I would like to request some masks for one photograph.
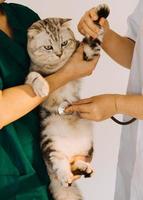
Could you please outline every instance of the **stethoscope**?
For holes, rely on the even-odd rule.
[[[59,115],[62,115],[60,116],[65,115],[71,115],[74,113],[70,113],[68,114],[63,111],[67,108],[67,107],[71,105],[71,103],[69,101],[65,100],[64,102],[59,105],[58,110]],[[120,125],[128,125],[136,121],[138,119],[134,118],[133,118],[128,121],[124,121],[124,122],[119,120],[113,116],[110,118],[116,123]]]
[[[134,118],[130,119],[129,121],[124,121],[126,122],[121,121],[116,118],[112,116],[111,119],[116,123],[120,125],[128,125],[136,121],[138,119]]]

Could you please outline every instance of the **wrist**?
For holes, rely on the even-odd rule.
[[[112,30],[109,28],[105,28],[104,31],[104,36],[102,46],[103,49],[107,47],[105,46],[108,46],[110,41],[110,39],[112,36]]]
[[[114,95],[115,97],[115,102],[116,110],[116,114],[124,114],[124,105],[125,99],[125,95],[116,94]]]
[[[66,84],[66,83],[70,81],[70,74],[65,72],[67,71],[63,69],[62,69],[53,74],[48,76],[45,78],[49,85],[49,93],[53,93],[52,92]]]
[[[71,63],[72,63],[73,66],[73,64],[71,61],[70,63],[70,59],[69,62],[67,62],[65,66],[62,68],[60,72],[62,77],[63,77],[66,82],[72,81],[74,76],[75,76],[75,74],[73,68],[74,67],[71,67]]]

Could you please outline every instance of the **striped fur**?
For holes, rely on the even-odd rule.
[[[50,95],[46,101],[41,106],[41,149],[43,153],[43,157],[51,180],[50,189],[55,200],[83,200],[82,196],[76,184],[72,184],[72,179],[74,174],[79,174],[89,178],[93,171],[93,170],[89,163],[79,160],[75,161],[73,164],[74,171],[71,171],[71,167],[70,162],[74,156],[79,155],[91,158],[93,153],[93,144],[92,127],[91,122],[79,118],[78,114],[74,113],[69,115],[59,115],[58,110],[59,106],[65,101],[71,103],[80,99],[79,93],[80,85],[80,80],[76,81],[73,81],[58,89]],[[69,19],[53,18],[49,18],[47,19],[38,21],[31,26],[28,32],[28,51],[31,58],[31,73],[28,75],[26,83],[31,84],[37,95],[42,96],[46,96],[47,94],[48,86],[45,80],[42,76],[46,76],[55,72],[62,67],[66,63],[76,50],[78,44],[71,29],[66,25]],[[85,44],[84,53],[84,59],[89,60],[99,54],[102,35],[94,41],[92,38],[86,38],[83,40]]]

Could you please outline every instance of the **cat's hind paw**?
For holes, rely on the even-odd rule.
[[[72,184],[73,178],[73,174],[70,172],[60,169],[58,171],[57,169],[56,175],[58,179],[62,186],[67,187],[71,186]]]
[[[93,170],[93,169],[90,164],[86,162],[81,160],[77,160],[74,164],[72,168],[72,171],[74,175],[84,175],[87,179],[87,177],[91,177],[92,176],[94,171]]]

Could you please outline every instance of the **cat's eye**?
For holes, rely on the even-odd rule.
[[[68,42],[68,40],[67,40],[63,42],[62,42],[61,46],[63,47],[67,46]]]
[[[43,47],[47,50],[52,50],[54,48],[50,45],[46,46]]]

